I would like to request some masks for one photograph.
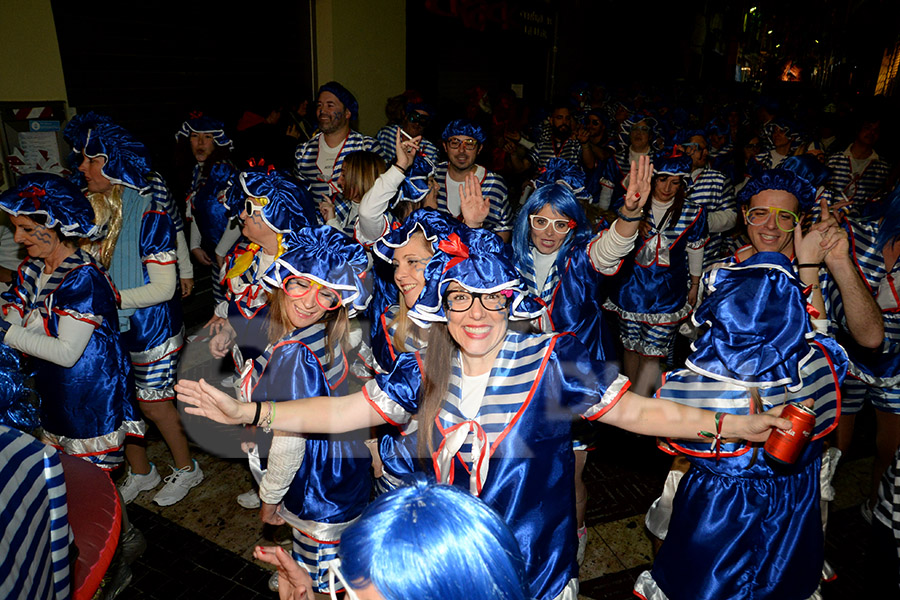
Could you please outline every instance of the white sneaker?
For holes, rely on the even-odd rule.
[[[262,503],[256,490],[252,489],[237,496],[237,503],[242,507],[248,509],[259,509]]]
[[[166,483],[153,499],[155,503],[161,506],[170,506],[182,500],[187,494],[190,489],[200,484],[203,480],[204,476],[202,471],[196,461],[192,459],[193,469],[189,469],[186,467],[182,469],[173,469],[173,473],[165,478]]]
[[[578,543],[576,559],[579,566],[583,563],[585,554],[586,547],[588,539],[588,532],[585,524],[578,532]]]
[[[118,488],[125,504],[132,502],[137,497],[140,492],[152,490],[160,483],[161,478],[154,464],[151,461],[151,469],[149,473],[145,474],[136,474],[129,468],[128,474],[121,485]]]

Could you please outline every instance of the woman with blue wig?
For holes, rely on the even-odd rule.
[[[476,229],[452,235],[425,268],[426,286],[409,315],[429,330],[428,349],[423,365],[415,354],[400,354],[392,373],[377,375],[362,391],[342,398],[322,397],[280,403],[270,426],[283,431],[346,432],[386,423],[402,426],[415,419],[418,423],[418,455],[431,458],[428,468],[438,481],[466,489],[496,511],[513,532],[525,560],[526,579],[532,599],[574,599],[578,592],[571,419],[579,416],[615,425],[638,433],[688,438],[716,428],[711,412],[633,394],[613,363],[595,361],[572,334],[525,334],[510,330],[508,320],[532,320],[544,309],[523,292],[508,247],[496,235]],[[260,422],[252,408],[202,381],[180,381],[177,389],[189,412],[230,424]],[[770,414],[738,415],[722,422],[721,436],[763,441],[772,426],[787,427],[789,423]]]
[[[517,542],[504,522],[481,501],[454,487],[427,482],[420,477],[407,486],[396,489],[375,500],[355,523],[346,529],[341,537],[336,566],[331,570],[346,583],[349,598],[363,600],[403,600],[410,598],[425,600],[527,600],[530,596],[525,581],[524,565]],[[277,547],[257,547],[254,557],[279,568],[281,599],[299,599],[303,589],[309,589],[309,584],[284,551]]]
[[[265,422],[264,431],[269,432],[280,401],[311,395],[329,396],[346,394],[349,367],[345,352],[350,315],[366,308],[370,295],[364,278],[369,259],[361,246],[331,226],[304,228],[288,235],[288,249],[275,260],[261,282],[269,297],[268,344],[263,353],[244,367],[240,387],[241,398],[254,406]],[[259,482],[260,519],[275,526],[286,522],[293,528],[293,557],[310,572],[316,592],[328,592],[327,562],[334,558],[342,531],[361,514],[372,492],[369,471],[371,461],[362,432],[340,435],[298,435],[275,430],[265,470]]]

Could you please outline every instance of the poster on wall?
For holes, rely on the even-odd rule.
[[[43,172],[67,175],[68,171],[62,159],[65,154],[67,146],[62,137],[62,129],[65,122],[65,103],[61,101],[49,101],[45,102],[0,102],[0,146],[2,162],[0,166],[0,190],[13,185],[18,177],[26,173]]]

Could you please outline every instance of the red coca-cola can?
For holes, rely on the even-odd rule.
[[[811,438],[814,430],[816,417],[814,411],[798,403],[791,403],[782,411],[781,418],[791,420],[792,428],[787,430],[773,429],[764,446],[765,453],[774,460],[783,464],[793,464],[799,456],[807,443]]]

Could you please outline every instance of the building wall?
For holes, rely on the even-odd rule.
[[[65,84],[53,17],[49,0],[0,0],[0,78],[0,101],[24,101],[67,100]]]
[[[384,107],[387,99],[406,90],[406,0],[316,0],[315,5],[316,39],[317,57],[316,64],[318,85],[333,80],[339,81],[355,95],[360,105],[359,130],[371,136],[385,123]]]

